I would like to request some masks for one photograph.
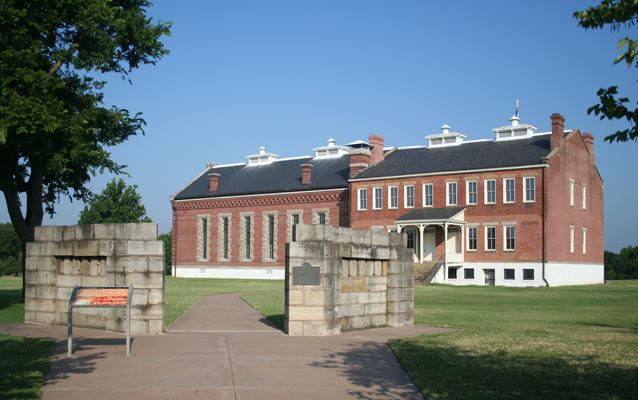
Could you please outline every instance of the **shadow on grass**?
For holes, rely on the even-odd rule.
[[[39,399],[41,390],[49,365],[51,356],[54,350],[55,342],[49,339],[42,339],[10,336],[0,339],[0,398],[25,399]]]
[[[21,297],[22,293],[21,289],[15,289],[13,290],[0,290],[0,310],[7,308],[16,304],[22,303]]]
[[[273,326],[278,329],[282,331],[284,330],[284,314],[273,314],[275,315],[270,315],[265,318],[259,320],[263,322],[264,319],[267,319],[269,325]]]
[[[416,389],[410,379],[402,369],[394,356],[386,344],[376,342],[350,343],[345,350],[329,354],[324,361],[311,363],[312,367],[334,369],[358,389],[348,389],[349,394],[354,398],[361,399],[423,399]]]
[[[547,354],[514,355],[504,352],[476,355],[456,347],[417,342],[411,339],[390,341],[390,345],[402,365],[413,379],[426,399],[623,399],[636,398],[638,391],[638,368],[624,368],[618,365],[598,361],[592,358],[576,358],[568,360]]]

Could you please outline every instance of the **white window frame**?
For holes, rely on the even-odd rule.
[[[423,186],[423,197],[422,201],[423,207],[433,207],[434,199],[433,183],[424,183]],[[431,192],[429,197],[431,200],[431,204],[427,204],[427,198],[428,198],[426,186],[431,188]]]
[[[583,255],[587,254],[587,250],[586,252],[587,246],[587,228],[582,228],[582,253]]]
[[[359,211],[363,211],[367,210],[367,188],[359,188],[357,191],[357,210]]]
[[[487,252],[495,252],[497,247],[496,239],[497,237],[497,225],[495,224],[491,224],[489,225],[485,225],[484,228],[484,250]],[[493,227],[494,231],[494,248],[492,249],[488,248],[489,240],[488,229]]]
[[[449,206],[454,206],[458,205],[458,182],[456,181],[450,181],[446,182],[446,205]],[[454,191],[454,198],[455,202],[454,203],[450,202],[450,189],[451,185],[454,185],[455,190]]]
[[[372,209],[375,210],[379,210],[383,208],[383,187],[373,187],[373,205]],[[379,204],[378,208],[377,206],[377,201]]]
[[[398,186],[389,186],[388,189],[388,209],[397,209],[398,207],[398,196],[399,198],[398,190]],[[395,199],[396,201],[396,205],[394,206],[392,206],[392,201],[393,199],[392,194],[392,190],[395,189],[396,191],[396,195]]]
[[[478,181],[476,180],[468,180],[470,181],[466,181],[466,205],[477,205],[478,203]],[[472,182],[475,186],[474,190],[475,189],[474,193],[475,197],[475,201],[471,203],[471,197],[470,184],[472,184]]]
[[[572,225],[570,225],[570,253],[572,253],[573,254],[575,250],[575,227]]]
[[[496,188],[496,179],[485,179],[484,182],[484,204],[496,204],[497,191]],[[490,202],[488,197],[489,193],[488,187],[489,183],[489,182],[494,182],[494,201]]]
[[[523,191],[524,189],[523,198],[523,202],[526,203],[530,203],[535,202],[536,196],[536,181],[535,176],[531,176],[527,177],[523,177]],[[528,196],[529,182],[533,182],[532,186],[532,199],[528,199]]]
[[[504,224],[503,227],[503,251],[511,252],[516,251],[516,225],[514,224]],[[508,248],[508,239],[507,235],[508,229],[513,229],[513,239],[514,243],[512,248]]]
[[[515,192],[516,190],[515,186],[516,180],[515,178],[503,178],[503,203],[506,204],[512,204],[516,202],[516,196]],[[507,197],[508,194],[507,185],[508,182],[513,182],[512,195],[512,200],[508,200]]]
[[[466,237],[467,235],[466,246],[466,251],[469,252],[474,252],[478,251],[478,226],[467,226]],[[476,242],[476,248],[471,250],[470,245],[470,241],[471,237],[470,232],[471,229],[474,229],[476,234],[475,238]]]
[[[574,206],[574,183],[575,183],[574,179],[569,179],[569,204],[570,206]]]
[[[404,208],[414,208],[415,202],[415,195],[414,184],[410,184],[408,185],[404,185]],[[409,189],[411,189],[412,194],[409,197]],[[411,199],[411,205],[410,202],[410,197]]]
[[[586,208],[587,201],[586,200],[587,191],[587,187],[584,183],[583,185],[582,190],[582,209],[585,210]]]

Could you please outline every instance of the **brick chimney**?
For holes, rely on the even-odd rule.
[[[555,113],[551,115],[552,126],[551,147],[552,150],[557,147],[561,146],[564,141],[564,123],[565,119],[560,113]]]
[[[374,134],[370,134],[368,139],[369,143],[372,147],[371,154],[370,165],[374,165],[383,160],[384,159],[384,155],[383,151],[384,147],[384,137],[379,135]]]
[[[582,136],[583,140],[585,143],[590,154],[592,160],[592,164],[595,164],[594,143],[594,135],[590,133],[584,133]]]
[[[302,185],[306,185],[310,183],[311,181],[311,173],[313,165],[309,164],[301,164],[302,174],[302,178],[301,183]]]
[[[216,173],[210,173],[208,174],[209,178],[209,192],[214,192],[217,190],[219,181],[220,174]]]
[[[350,163],[350,178],[352,178],[370,165],[371,157],[371,151],[365,148],[355,148],[349,151]]]

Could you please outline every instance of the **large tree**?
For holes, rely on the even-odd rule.
[[[127,186],[122,179],[118,180],[114,179],[108,183],[101,194],[94,195],[82,211],[81,211],[78,224],[111,223],[128,223],[151,222],[151,219],[147,216],[145,207],[141,201],[141,197],[137,192],[137,185]]]
[[[599,6],[590,7],[583,11],[575,11],[574,16],[578,21],[578,25],[587,29],[601,29],[607,25],[614,31],[619,31],[624,28],[632,27],[638,20],[638,0],[603,0]],[[628,97],[618,97],[618,86],[611,86],[607,88],[600,88],[597,93],[601,102],[588,108],[588,114],[594,113],[602,119],[617,120],[625,120],[629,123],[630,127],[626,129],[617,131],[605,137],[608,142],[638,140],[638,108],[633,108]],[[628,37],[623,37],[618,44],[619,53],[614,63],[624,61],[629,69],[633,65],[638,68],[638,59],[636,51],[638,47],[638,40],[634,40]]]
[[[154,64],[168,52],[161,42],[162,36],[170,34],[170,24],[152,21],[145,13],[151,3],[144,0],[0,0],[0,189],[4,195],[11,221],[25,249],[26,243],[34,239],[34,228],[42,223],[44,211],[53,216],[56,200],[65,196],[85,201],[91,196],[87,184],[93,175],[107,171],[121,174],[123,167],[111,160],[107,149],[124,141],[132,135],[143,132],[144,121],[139,114],[132,115],[125,109],[104,105],[102,89],[106,83],[99,78],[108,72],[127,80],[130,72],[145,64]]]

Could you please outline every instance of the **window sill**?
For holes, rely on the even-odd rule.
[[[516,249],[503,249],[504,252],[516,252]]]
[[[466,249],[466,253],[467,252],[475,253],[479,251],[476,249]]]

